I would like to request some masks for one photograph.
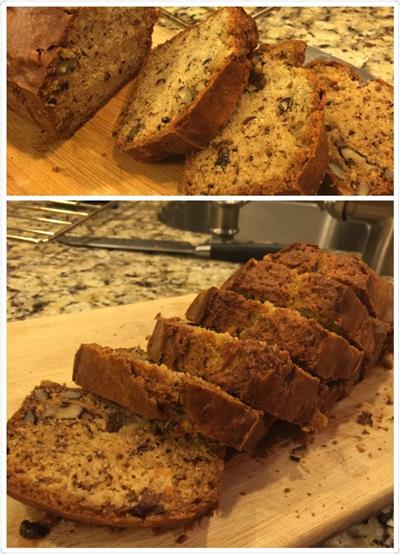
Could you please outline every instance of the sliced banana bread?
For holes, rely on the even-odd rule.
[[[309,65],[321,81],[321,84],[326,91],[326,104],[325,117],[329,148],[329,160],[325,188],[324,192],[343,195],[393,195],[394,154],[393,131],[394,118],[393,113],[393,86],[380,80],[373,80],[363,83],[360,78],[348,65],[318,60]]]
[[[157,161],[171,154],[183,154],[204,148],[228,120],[247,84],[251,65],[250,54],[258,42],[257,28],[253,19],[241,8],[222,8],[204,21],[180,33],[152,51],[137,81],[129,104],[122,115],[115,134],[119,146],[139,159]]]
[[[207,149],[191,156],[187,160],[182,188],[184,194],[197,195],[246,195],[317,194],[326,169],[327,151],[323,118],[324,103],[321,88],[312,72],[298,66],[303,63],[306,44],[300,41],[284,41],[273,46],[263,46],[254,53],[254,68],[250,76],[249,84],[228,124],[215,138]]]
[[[75,355],[73,374],[74,382],[93,393],[116,402],[137,414],[148,419],[174,422],[176,430],[180,428],[183,433],[198,433],[240,450],[251,450],[267,432],[268,426],[262,412],[251,408],[213,384],[187,374],[173,372],[164,365],[158,365],[148,362],[134,350],[121,349],[115,350],[94,344],[83,344]]]
[[[157,18],[157,12],[154,8],[48,7],[14,7],[8,9],[8,42],[7,47],[9,104],[12,109],[28,115],[49,135],[67,137],[71,135],[128,81],[136,75],[150,49],[153,26]]]
[[[148,355],[152,361],[165,364],[173,370],[188,373],[220,386],[224,390],[238,397],[244,402],[273,416],[301,425],[309,425],[315,413],[319,384],[319,380],[293,364],[287,352],[259,341],[250,339],[240,340],[226,333],[218,333],[189,325],[177,318],[165,319],[160,317],[148,342]]]
[[[368,310],[371,315],[393,327],[393,284],[383,278],[374,271],[356,255],[343,253],[332,254],[321,250],[317,246],[303,243],[296,243],[276,253],[268,255],[263,259],[280,263],[300,273],[317,272],[326,277],[332,279],[350,287]]]
[[[10,496],[40,509],[56,513],[67,518],[121,527],[149,527],[170,526],[192,520],[218,504],[224,464],[223,451],[216,443],[191,435],[174,434],[173,426],[159,425],[139,418],[120,406],[77,388],[68,388],[52,382],[42,382],[26,399],[8,423],[7,444],[7,491]]]
[[[269,344],[275,343],[277,347],[288,351],[293,361],[303,369],[323,380],[357,379],[363,358],[363,353],[352,346],[344,339],[338,335],[323,328],[318,322],[304,317],[294,310],[275,307],[271,304],[250,300],[230,290],[221,290],[214,287],[200,293],[193,302],[185,314],[188,320],[198,325],[220,332],[227,332],[241,339],[252,339],[264,341]]]
[[[365,352],[365,361],[368,367],[373,367],[379,359],[382,353],[388,331],[388,326],[375,318],[371,317],[351,288],[326,277],[318,273],[304,273],[300,274],[282,264],[269,261],[258,261],[251,259],[239,269],[223,284],[222,288],[234,291],[248,298],[261,301],[268,301],[276,306],[290,308],[299,311],[303,316],[317,320],[322,326],[341,335],[358,348]]]

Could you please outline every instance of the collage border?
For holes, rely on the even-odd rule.
[[[368,549],[368,552],[399,552],[399,450],[400,446],[399,433],[399,320],[399,286],[398,281],[400,273],[399,258],[399,216],[399,146],[399,59],[400,55],[399,22],[400,0],[388,2],[379,0],[371,1],[352,0],[342,1],[327,0],[323,2],[315,0],[308,0],[296,2],[284,1],[278,2],[263,0],[259,2],[239,1],[216,2],[215,0],[186,2],[181,0],[170,2],[160,0],[151,2],[126,0],[115,2],[109,0],[97,1],[86,1],[72,0],[68,2],[41,0],[26,2],[22,0],[0,0],[1,11],[0,18],[1,93],[0,126],[1,172],[0,225],[1,252],[0,256],[1,270],[0,276],[1,336],[1,437],[0,441],[1,455],[1,481],[0,485],[1,501],[1,526],[0,530],[1,552],[24,552],[28,549],[6,547],[7,532],[6,519],[6,447],[5,443],[7,414],[6,410],[7,392],[6,372],[7,340],[6,334],[7,316],[6,224],[7,202],[25,200],[40,201],[56,199],[99,200],[147,201],[188,200],[254,200],[271,202],[278,201],[315,201],[317,196],[278,196],[274,197],[256,196],[252,197],[244,196],[193,197],[175,196],[109,196],[105,195],[63,196],[7,196],[7,151],[6,146],[7,134],[6,93],[6,7],[43,6],[136,6],[189,7],[200,6],[238,6],[249,7],[255,5],[259,6],[306,7],[394,7],[394,79],[395,101],[395,133],[394,137],[395,159],[394,173],[395,177],[394,213],[395,227],[394,239],[395,315],[394,345],[396,345],[394,355],[395,457],[394,534],[394,548],[376,549]],[[318,200],[361,200],[366,201],[391,200],[391,197],[327,196],[318,196]],[[109,552],[111,549],[93,548],[48,548],[45,552]],[[254,551],[277,552],[275,548],[224,548],[223,552],[247,552]],[[359,548],[341,549],[325,548],[323,552],[362,552]],[[295,549],[283,548],[278,552],[315,552],[315,548]],[[133,548],[114,548],[114,552],[133,552]],[[141,548],[140,552],[153,552],[154,549]],[[176,548],[158,549],[173,552]],[[209,550],[204,547],[196,550]],[[218,551],[223,549],[211,548]]]

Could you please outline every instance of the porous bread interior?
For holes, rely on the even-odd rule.
[[[246,373],[243,369],[253,370],[260,375],[267,376],[275,371],[289,375],[293,367],[286,353],[273,346],[268,348],[265,343],[264,347],[259,341],[248,340],[240,341],[226,332],[217,333],[213,331],[189,325],[179,320],[171,320],[169,329],[174,329],[177,334],[177,344],[165,342],[167,350],[172,348],[173,365],[171,367],[171,356],[167,356],[167,365],[176,371],[186,372],[210,382],[217,384],[232,394],[239,394],[241,390],[246,388],[250,375]],[[166,320],[167,335],[171,332],[167,329],[170,321]]]
[[[217,15],[209,18],[197,26],[176,36],[169,42],[152,51],[143,70],[143,75],[139,78],[131,100],[123,119],[118,135],[120,141],[127,143],[139,143],[166,129],[167,125],[179,117],[200,95],[227,62],[234,49],[234,41],[230,33],[229,24],[230,12],[222,9]]]
[[[55,70],[56,74],[49,80],[43,92],[45,103],[50,107],[55,106],[54,115],[57,127],[64,129],[74,129],[109,96],[111,90],[116,90],[129,78],[135,75],[145,55],[152,25],[152,17],[140,8],[106,8],[81,9],[73,23]]]
[[[340,378],[342,375],[331,374],[332,368],[320,363],[319,358],[320,354],[319,349],[328,340],[334,350],[340,350],[343,354],[343,360],[347,360],[344,366],[345,370],[351,361],[351,370],[358,367],[357,361],[362,355],[344,339],[333,333],[329,334],[322,326],[314,320],[303,318],[300,314],[293,310],[285,308],[276,308],[269,302],[263,303],[247,299],[241,295],[229,290],[209,289],[212,294],[208,297],[204,313],[198,318],[195,314],[194,319],[188,311],[187,315],[188,319],[203,326],[218,332],[227,332],[241,339],[261,340],[267,343],[274,343],[278,347],[288,351],[293,362],[311,374],[324,380]]]
[[[371,80],[366,83],[360,82],[347,67],[317,63],[312,66],[317,75],[322,78],[327,97],[325,116],[329,148],[329,158],[328,171],[346,194],[392,194],[394,157],[393,136],[393,93],[391,88],[378,81]]]
[[[79,513],[80,510],[101,514],[106,518],[111,514],[129,517],[141,517],[174,512],[185,514],[215,497],[222,470],[222,461],[213,442],[186,435],[174,436],[173,429],[157,426],[137,417],[113,403],[82,391],[82,397],[71,399],[64,394],[80,389],[69,389],[53,384],[37,387],[10,422],[8,436],[8,484],[10,491],[18,491],[28,499],[39,501],[55,511]],[[70,410],[77,409],[77,416],[66,420],[60,416],[66,409]]]
[[[213,140],[208,148],[190,157],[186,167],[187,183],[185,192],[193,194],[248,194],[289,192],[292,183],[285,182],[289,175],[299,175],[307,158],[307,151],[312,130],[311,113],[316,109],[315,88],[306,69],[294,67],[289,67],[278,60],[271,60],[267,52],[255,55],[255,67],[250,77],[250,84],[240,100],[238,108],[223,131]]]
[[[163,409],[162,414],[165,419],[174,419],[183,417],[182,411],[179,407],[182,403],[182,380],[180,375],[173,372],[163,365],[155,365],[148,362],[147,354],[143,350],[138,347],[129,349],[123,348],[113,350],[106,347],[101,347],[96,345],[95,347],[100,355],[110,356],[116,359],[121,356],[122,362],[128,362],[132,377],[140,379],[141,384],[149,398],[153,400],[158,404],[162,403]]]

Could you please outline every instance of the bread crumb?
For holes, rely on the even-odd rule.
[[[369,435],[370,433],[367,429],[363,429],[362,433],[360,434],[365,435]]]
[[[373,420],[372,413],[366,410],[364,410],[358,415],[357,420],[356,420],[358,424],[372,427],[373,425]]]
[[[189,537],[187,535],[183,534],[181,535],[179,535],[175,540],[176,543],[181,544],[187,541]]]
[[[365,452],[365,448],[359,444],[357,444],[356,447],[358,451],[362,453]]]
[[[291,489],[286,487],[283,492],[285,493],[289,493],[291,490]]]

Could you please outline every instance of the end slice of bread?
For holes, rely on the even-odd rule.
[[[321,86],[326,90],[326,105],[325,118],[329,149],[329,160],[324,193],[346,195],[393,195],[394,153],[393,132],[394,116],[393,86],[381,80],[373,80],[363,83],[358,75],[348,65],[318,60],[309,65],[321,81]]]
[[[309,425],[316,409],[319,380],[293,364],[287,352],[260,341],[250,339],[240,340],[226,333],[218,333],[190,325],[177,318],[159,318],[148,344],[148,355],[154,362],[163,363],[175,371],[187,372],[217,385],[250,405],[271,415],[301,425]]]
[[[171,429],[139,418],[120,406],[77,388],[70,388],[51,382],[42,382],[24,401],[21,408],[13,415],[8,424],[7,491],[10,496],[35,507],[75,520],[120,527],[148,527],[171,526],[190,521],[216,506],[219,500],[224,463],[222,449],[212,441],[190,435],[176,435]]]
[[[188,157],[182,187],[183,193],[191,195],[266,195],[289,194],[317,194],[325,172],[327,161],[327,147],[323,117],[324,101],[321,87],[312,72],[299,66],[303,63],[306,44],[300,41],[284,41],[273,46],[261,46],[253,56],[254,65],[247,88],[242,97],[236,110],[223,130],[216,136],[207,149]]]
[[[218,441],[222,444],[240,450],[251,450],[267,432],[272,422],[265,419],[262,412],[254,409],[228,394],[219,387],[194,376],[172,371],[164,365],[158,365],[145,361],[141,355],[127,349],[115,350],[94,344],[83,344],[75,355],[73,374],[73,380],[85,389],[118,403],[143,417],[173,423],[177,432],[200,434]]]
[[[49,138],[70,136],[125,84],[136,75],[150,49],[153,27],[159,12],[153,8],[109,7],[14,7],[7,10],[8,36],[7,52],[8,68],[8,104],[11,109],[33,119]]]
[[[172,154],[184,154],[204,148],[228,120],[247,84],[251,63],[249,56],[257,44],[258,36],[255,21],[241,8],[226,7],[220,10],[199,24],[180,33],[152,51],[136,82],[132,97],[121,117],[115,134],[118,146],[141,160],[158,161]]]

